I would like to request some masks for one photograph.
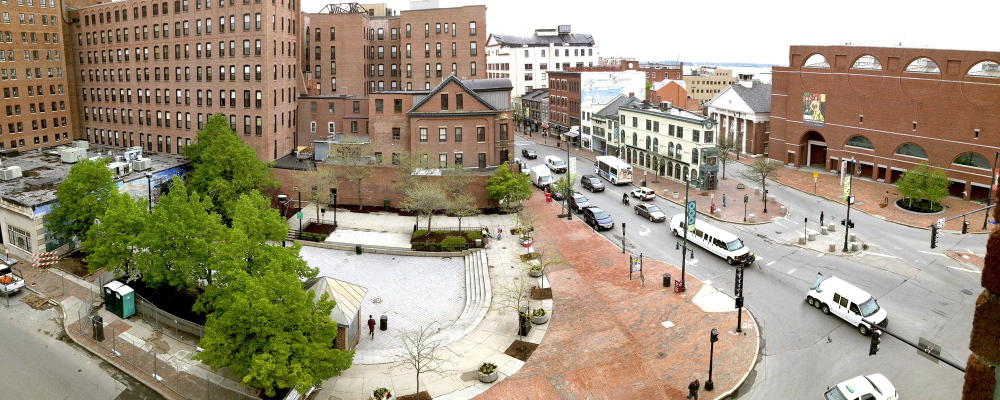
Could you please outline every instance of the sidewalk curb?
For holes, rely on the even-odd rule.
[[[749,308],[745,308],[756,330],[756,339],[755,350],[753,358],[753,362],[749,369],[744,373],[742,377],[738,380],[737,384],[728,391],[719,396],[715,397],[715,400],[719,400],[724,399],[736,392],[746,381],[750,374],[756,367],[761,351],[760,344],[761,332],[758,324],[752,312]]]
[[[705,213],[701,211],[698,211],[699,214],[709,217],[717,221],[736,224],[752,226],[759,225],[768,224],[774,221],[759,222],[749,223],[751,222],[733,221],[726,220],[714,216],[709,213]],[[683,206],[683,205],[680,201],[676,201],[661,194],[656,194],[656,196],[675,204]],[[595,161],[581,154],[571,153],[573,155],[580,157],[589,161]],[[791,214],[791,209],[786,205],[778,203],[786,207],[787,211],[785,217]],[[540,145],[552,148],[553,146],[546,144],[540,144],[533,141],[535,145]],[[635,187],[638,187],[633,182],[628,184]],[[529,139],[522,136],[521,134],[522,139]]]
[[[63,329],[67,337],[69,337],[72,342],[116,368],[120,371],[130,376],[142,384],[148,387],[167,399],[171,399],[175,398],[154,385],[152,385],[144,379],[146,377],[140,377],[128,370],[121,367],[105,355],[98,352],[96,352],[76,339],[70,332],[68,326],[66,325],[67,319],[66,311],[60,302],[49,299],[48,301],[51,305],[53,302],[60,311],[62,321]]]
[[[885,221],[899,225],[924,230],[929,230],[929,227],[913,225],[893,220],[880,215],[870,213],[861,209],[852,207],[852,209],[858,212],[861,212],[872,217],[879,218]],[[833,199],[818,195],[796,187],[772,180],[779,185],[796,190],[814,197],[836,202],[840,201],[837,199]],[[988,234],[993,233],[991,229],[986,231],[981,231],[968,234]],[[799,171],[795,168],[791,168],[786,165],[784,168]],[[959,232],[950,230],[949,231],[939,230],[939,232]],[[892,186],[891,184],[878,183],[883,185]]]

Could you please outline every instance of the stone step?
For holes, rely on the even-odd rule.
[[[466,298],[463,310],[458,320],[462,320],[470,311],[474,300],[474,280],[474,274],[473,270],[475,266],[476,259],[470,254],[464,257],[464,272],[466,292]]]

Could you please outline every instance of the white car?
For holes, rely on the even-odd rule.
[[[630,192],[630,195],[635,198],[645,201],[650,201],[656,198],[655,191],[647,187],[641,187]]]
[[[878,373],[865,376],[858,376],[830,387],[824,395],[824,400],[898,400],[899,396],[896,390],[889,380],[881,374],[876,374]]]

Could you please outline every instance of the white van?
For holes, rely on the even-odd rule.
[[[689,231],[687,237],[689,241],[700,246],[706,250],[723,258],[731,265],[740,263],[747,259],[752,263],[755,257],[737,236],[733,234],[702,221],[697,222],[693,231]],[[686,225],[685,214],[677,214],[671,218],[670,227],[671,231],[675,237],[683,237]]]
[[[887,312],[879,306],[872,295],[836,277],[825,277],[819,272],[807,293],[806,303],[822,310],[824,314],[834,314],[857,327],[863,335],[869,334],[870,326],[861,319],[869,321],[880,327],[887,328],[888,323]]]
[[[557,173],[563,173],[567,172],[567,163],[560,158],[556,156],[546,156],[544,160],[544,165],[548,167],[552,172]]]

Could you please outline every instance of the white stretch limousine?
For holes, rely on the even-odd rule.
[[[689,241],[700,246],[706,250],[723,258],[731,265],[743,262],[745,258],[752,263],[755,257],[737,236],[733,234],[702,221],[698,221],[687,236]],[[671,218],[670,227],[671,231],[675,237],[682,237],[686,226],[684,214],[677,214]]]

